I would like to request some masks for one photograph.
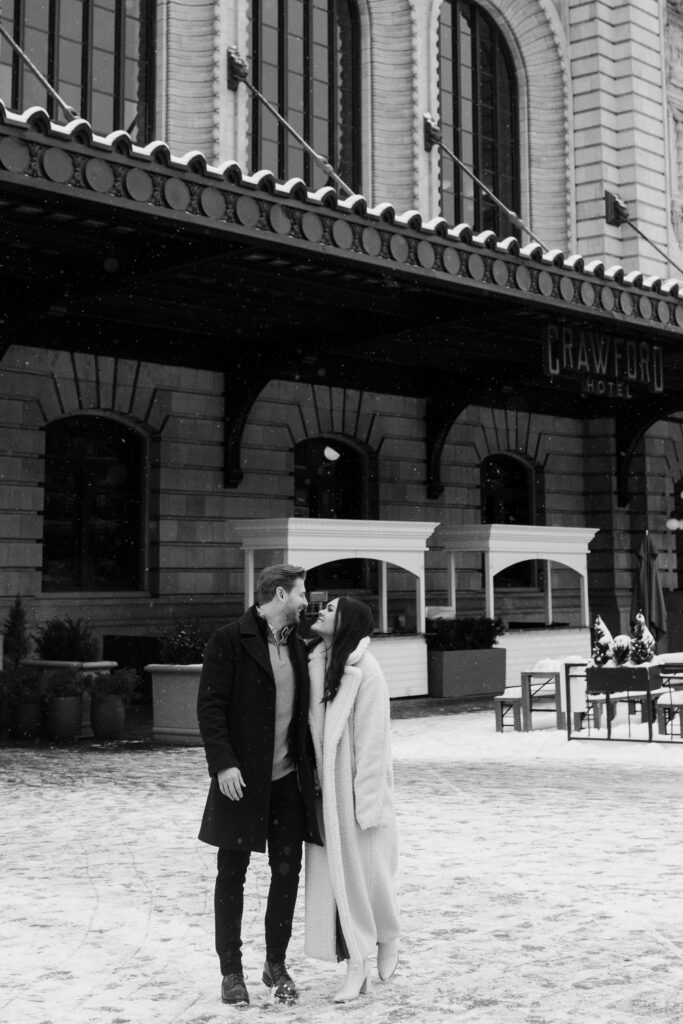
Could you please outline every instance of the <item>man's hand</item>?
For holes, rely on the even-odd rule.
[[[246,787],[240,771],[237,767],[224,769],[217,773],[217,779],[220,791],[225,796],[232,800],[240,800],[243,795],[243,791]]]

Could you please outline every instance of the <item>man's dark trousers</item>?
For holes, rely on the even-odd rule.
[[[265,920],[266,956],[270,962],[283,962],[291,934],[302,860],[302,846],[305,829],[305,809],[294,771],[284,777],[271,783],[267,844],[271,878]],[[241,927],[245,878],[250,859],[250,851],[219,848],[217,856],[217,875],[214,901],[216,950],[219,956],[222,974],[241,971]]]

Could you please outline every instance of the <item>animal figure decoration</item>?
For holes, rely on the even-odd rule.
[[[653,635],[646,624],[643,614],[640,610],[636,615],[636,618],[632,632],[631,659],[635,664],[643,664],[652,661],[656,652],[656,643]]]
[[[631,650],[631,637],[625,634],[619,634],[613,640],[611,651],[611,661],[615,666],[624,665],[630,660]]]
[[[656,653],[656,642],[644,619],[643,613],[638,611],[631,635],[621,634],[613,637],[599,615],[596,616],[594,627],[594,639],[590,663],[590,667],[610,667],[642,665],[654,660]]]
[[[594,625],[594,641],[592,651],[591,664],[595,667],[603,666],[611,657],[611,652],[613,641],[612,635],[599,615],[597,614]]]

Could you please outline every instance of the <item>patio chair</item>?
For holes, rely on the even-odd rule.
[[[580,732],[586,725],[600,730],[603,708],[607,699],[602,695],[588,694],[586,684],[586,669],[588,665],[588,660],[580,656],[569,656],[563,660],[563,684],[561,688],[561,703],[562,725],[557,727],[567,728],[567,713],[568,705],[571,716],[571,732]]]
[[[511,724],[515,731],[522,731],[521,709],[522,695],[520,686],[506,686],[503,693],[493,697],[496,728],[496,732],[503,732],[507,723]]]

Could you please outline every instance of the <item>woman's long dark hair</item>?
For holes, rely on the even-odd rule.
[[[330,660],[325,677],[324,703],[333,700],[338,691],[348,656],[353,652],[363,638],[372,634],[374,627],[373,611],[364,603],[351,597],[342,596],[338,600],[335,617],[334,634],[330,654]]]

